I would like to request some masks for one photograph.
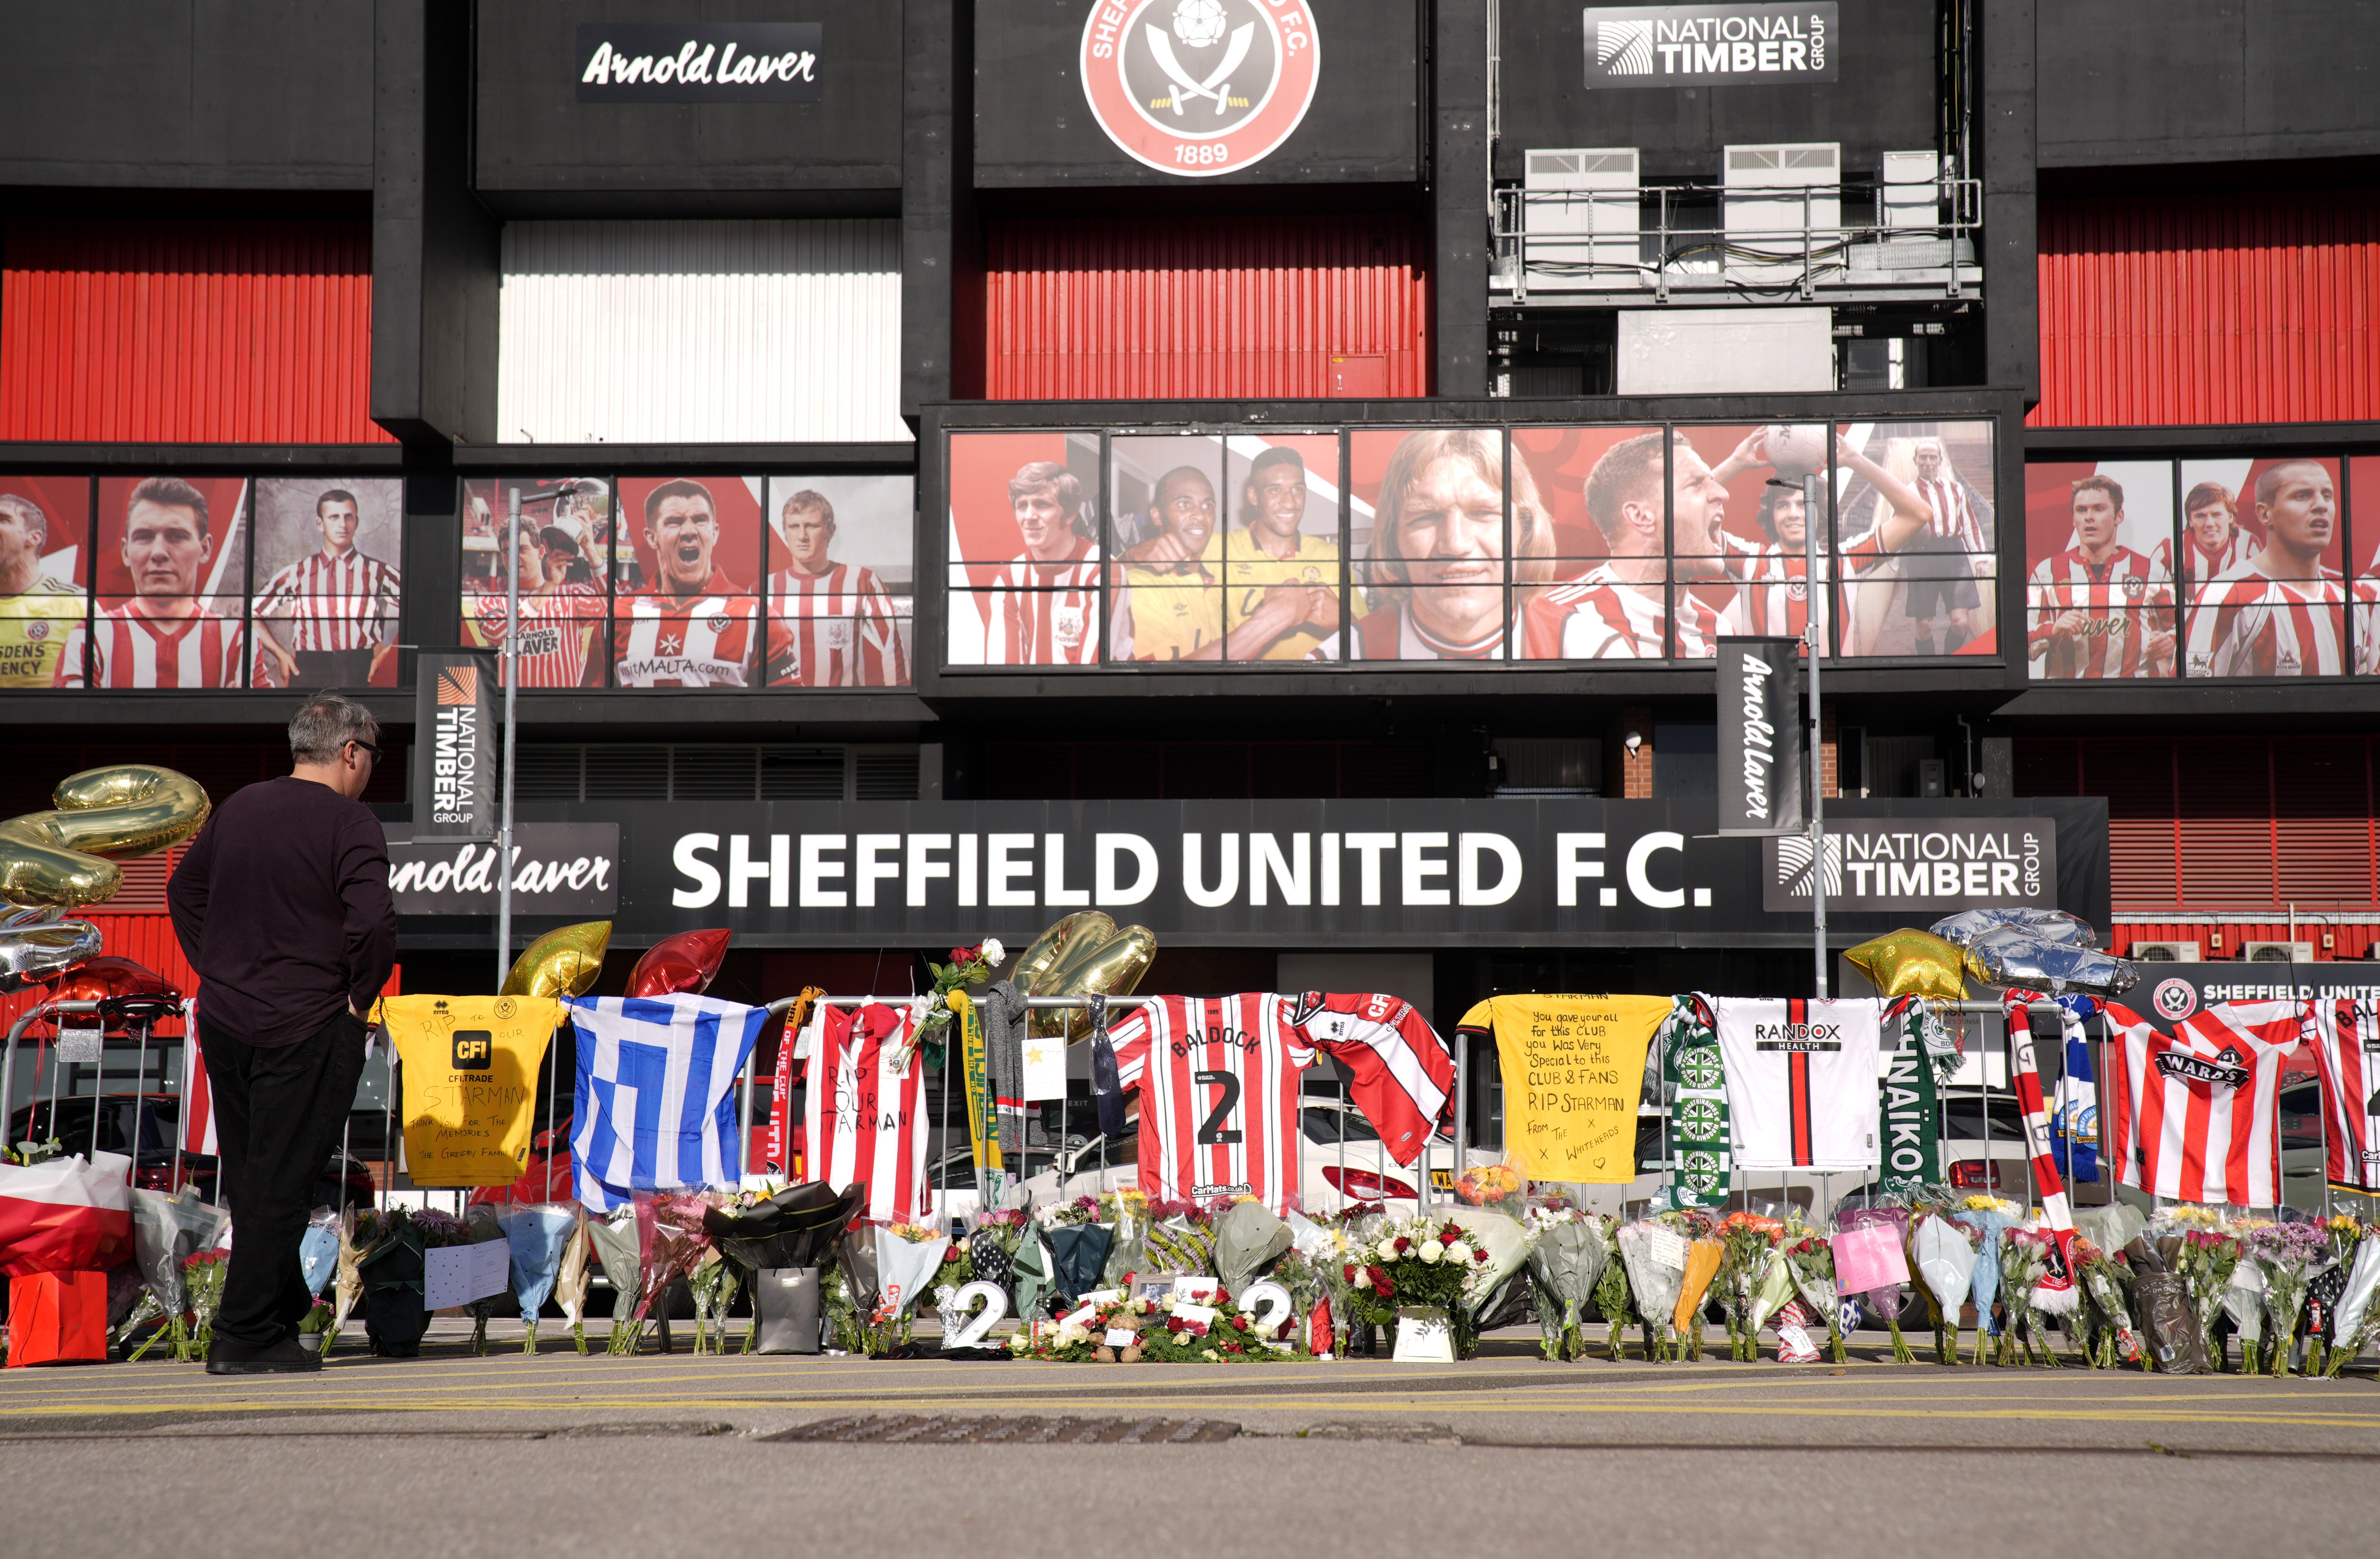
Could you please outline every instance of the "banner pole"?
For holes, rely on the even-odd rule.
[[[1811,871],[1814,925],[1814,997],[1822,1000],[1828,995],[1823,810],[1824,767],[1822,738],[1820,673],[1828,614],[1822,606],[1817,532],[1819,473],[1814,470],[1803,476],[1806,611],[1805,628],[1808,654],[1809,781],[1809,833],[1812,844]],[[1828,481],[1828,530],[1833,531],[1833,483]]]
[[[507,532],[504,541],[506,554],[507,609],[503,651],[504,702],[502,807],[498,850],[499,920],[497,956],[497,983],[500,993],[510,968],[516,701],[516,661],[519,584],[517,568],[520,534],[520,489],[516,485],[509,492]]]

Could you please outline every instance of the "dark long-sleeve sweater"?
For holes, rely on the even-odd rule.
[[[384,834],[370,810],[323,785],[291,774],[242,788],[216,809],[173,875],[167,895],[177,939],[202,982],[200,1006],[210,1023],[256,1046],[285,1046],[309,1037],[350,1005],[367,1013],[393,967],[396,931]]]

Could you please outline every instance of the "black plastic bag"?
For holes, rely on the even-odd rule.
[[[2203,1374],[2212,1372],[2205,1342],[2182,1279],[2176,1273],[2160,1271],[2136,1272],[2133,1287],[2139,1322],[2160,1371],[2174,1374]]]
[[[757,1334],[754,1351],[760,1354],[819,1354],[821,1346],[820,1269],[813,1267],[761,1269],[753,1275],[752,1291]]]

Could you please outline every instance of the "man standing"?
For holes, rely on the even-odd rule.
[[[1808,621],[1807,542],[1804,494],[1801,488],[1765,484],[1756,518],[1767,541],[1755,545],[1721,530],[1727,570],[1741,581],[1736,598],[1722,617],[1726,630],[1761,636],[1804,637]],[[1888,598],[1892,581],[1858,583],[1853,579],[1907,547],[1932,526],[1932,510],[1921,489],[1900,480],[1838,434],[1835,438],[1837,465],[1880,493],[1888,510],[1881,521],[1840,547],[1846,574],[1840,595],[1874,591]],[[1714,469],[1711,476],[1722,485],[1742,469],[1769,466],[1764,429],[1751,435]],[[1870,654],[1877,631],[1874,612],[1854,614],[1838,652],[1846,656]],[[1824,534],[1819,537],[1819,573],[1822,585],[1829,579],[1828,548]],[[1822,601],[1819,620],[1824,626],[1827,608]]]
[[[584,518],[557,505],[553,518],[534,536],[524,524],[515,538],[522,618],[517,645],[516,685],[523,688],[576,688],[601,686],[602,660],[594,651],[606,608],[603,596],[586,562],[587,530]],[[472,646],[502,651],[508,595],[506,591],[483,591],[468,602],[464,638]]]
[[[18,493],[0,493],[0,688],[47,688],[58,682],[64,651],[80,628],[85,614],[85,597],[74,585],[42,573],[42,558],[48,537],[48,519],[38,505]]]
[[[769,685],[803,687],[907,686],[909,679],[894,602],[871,569],[834,562],[830,554],[837,525],[830,500],[812,489],[795,492],[782,506],[777,534],[783,544],[787,566],[772,574],[768,591],[771,615],[767,659]]]
[[[1196,467],[1183,466],[1164,473],[1155,488],[1147,517],[1157,534],[1125,554],[1123,577],[1130,613],[1133,652],[1135,659],[1156,661],[1216,658],[1221,645],[1222,608],[1213,542],[1219,518],[1213,481]]]
[[[659,483],[645,502],[645,538],[658,563],[653,589],[624,599],[613,630],[619,686],[648,688],[743,687],[748,685],[756,650],[757,601],[739,592],[713,562],[720,530],[711,492],[698,481],[680,479]]]
[[[2327,466],[2314,460],[2285,460],[2267,467],[2255,482],[2256,508],[2265,542],[2247,563],[2212,583],[2192,605],[2189,617],[2188,676],[2218,677],[2346,675],[2356,667],[2344,641],[2341,620],[2346,597],[2339,573],[2323,559],[2336,533],[2338,508],[2335,481]]]
[[[121,557],[137,594],[129,601],[99,614],[91,667],[92,685],[115,688],[223,688],[241,686],[242,631],[239,623],[220,617],[200,600],[201,573],[214,553],[207,500],[197,488],[175,477],[152,477],[136,484],[128,501]],[[85,686],[81,636],[78,631],[57,671],[60,687]]]
[[[319,1369],[321,1358],[298,1346],[294,1329],[311,1301],[298,1259],[313,1192],[352,1106],[364,1056],[367,1011],[393,967],[396,931],[383,831],[359,798],[380,757],[374,717],[350,699],[326,693],[310,700],[289,724],[293,773],[243,788],[217,808],[174,873],[167,895],[176,938],[201,982],[197,1026],[213,1109],[224,1189],[238,1230],[206,1369],[212,1374],[293,1372]]]
[[[2218,482],[2203,482],[2193,485],[2184,499],[2185,539],[2178,566],[2173,558],[2171,538],[2158,541],[2151,554],[2173,579],[2184,602],[2194,601],[2203,585],[2234,573],[2249,563],[2257,550],[2254,536],[2237,524],[2234,496]]]
[[[1079,479],[1057,462],[1033,461],[1020,468],[1007,486],[1013,513],[1025,551],[995,572],[990,587],[990,640],[986,647],[986,664],[1010,665],[1078,665],[1097,664],[1100,653],[1096,618],[1101,563],[1098,545],[1079,528],[1084,497]],[[1129,606],[1121,589],[1111,613],[1110,658],[1122,661],[1132,656]]]
[[[2070,505],[2076,545],[2037,565],[2029,580],[2028,654],[2036,678],[2068,679],[2126,678],[2170,675],[2175,647],[2171,620],[2174,600],[2169,577],[2147,556],[2119,543],[2125,515],[2123,488],[2111,477],[2093,473],[2073,481]]]
[[[1912,452],[1917,474],[1913,486],[1928,512],[1928,521],[1911,547],[1904,612],[1915,625],[1913,654],[1935,655],[1934,618],[1947,609],[1951,629],[1943,650],[1954,654],[1977,633],[1982,601],[1974,577],[1975,561],[1991,553],[1989,505],[1975,488],[1949,468],[1939,438],[1922,438]],[[1939,562],[1918,561],[1937,555]]]
[[[252,605],[261,647],[276,664],[281,686],[358,687],[377,685],[384,669],[393,686],[396,648],[392,632],[400,611],[401,579],[399,570],[357,549],[360,510],[352,492],[334,488],[319,494],[314,509],[322,542],[321,550],[274,573]],[[293,616],[286,647],[269,624],[274,615]]]

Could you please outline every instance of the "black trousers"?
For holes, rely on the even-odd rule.
[[[234,1240],[215,1334],[234,1344],[264,1348],[290,1335],[312,1302],[299,1265],[299,1248],[315,1194],[352,1105],[364,1058],[365,1023],[344,1011],[296,1045],[253,1047],[209,1020],[201,1006],[199,1027],[217,1131],[223,1191],[233,1218]]]

